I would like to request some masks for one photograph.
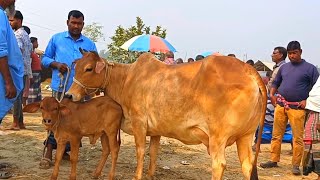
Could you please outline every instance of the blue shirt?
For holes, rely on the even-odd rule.
[[[21,51],[18,45],[16,38],[10,25],[7,16],[4,11],[0,5],[0,57],[7,57],[9,69],[12,79],[17,91],[18,96],[23,88],[23,84],[24,66]],[[2,75],[0,72],[0,121],[4,117],[12,106],[17,97],[10,99],[5,97],[5,83]]]
[[[304,60],[301,61],[303,62],[297,63],[292,63],[290,62],[285,64],[281,66],[275,79],[273,82],[272,87],[278,88],[278,93],[284,97],[288,102],[299,102],[308,98],[309,91],[311,90],[313,86],[316,82],[318,78],[319,74],[316,67],[313,65],[309,63]]]
[[[72,83],[74,75],[74,70],[71,66],[73,61],[82,57],[82,55],[79,49],[80,47],[85,50],[90,51],[97,51],[96,47],[93,41],[86,37],[82,35],[75,41],[70,35],[68,31],[62,32],[54,35],[49,42],[44,54],[42,61],[43,65],[48,68],[52,62],[57,61],[55,62],[63,63],[67,64],[71,70],[70,74],[66,88],[66,92],[69,89]],[[63,89],[59,88],[60,83],[59,71],[56,69],[52,69],[52,77],[51,88],[55,91],[62,92]],[[66,72],[63,76],[66,77]],[[64,86],[64,81],[63,84]]]

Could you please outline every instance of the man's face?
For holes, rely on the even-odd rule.
[[[77,18],[73,17],[72,15],[68,21],[67,19],[67,24],[69,32],[72,35],[80,35],[84,25],[84,22],[83,17]]]
[[[272,61],[276,63],[280,62],[282,59],[283,54],[280,53],[278,49],[277,49],[275,50],[274,50],[271,56],[272,57]]]
[[[33,44],[33,48],[35,49],[38,48],[38,41],[35,41],[31,44]]]
[[[288,56],[290,61],[294,63],[296,62],[300,62],[301,61],[301,57],[302,51],[301,49],[295,49],[297,50],[288,51]]]
[[[12,16],[14,16],[15,12],[15,0],[4,0],[4,7],[6,12],[9,17]]]
[[[20,29],[18,28],[22,26],[21,20],[13,17],[14,16],[9,16],[9,21],[12,28],[13,29],[15,30]]]

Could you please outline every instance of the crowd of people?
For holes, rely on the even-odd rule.
[[[15,130],[27,129],[24,121],[22,109],[26,104],[41,101],[42,97],[41,92],[41,65],[52,70],[52,78],[51,82],[52,96],[59,99],[70,88],[74,74],[74,69],[70,68],[74,60],[82,57],[79,47],[88,51],[97,51],[95,43],[81,33],[84,25],[84,16],[79,10],[73,10],[69,12],[67,19],[67,24],[68,30],[53,35],[48,44],[42,58],[35,50],[38,46],[38,39],[35,37],[28,37],[31,31],[27,26],[23,26],[23,13],[14,9],[15,0],[0,0],[0,108],[0,124],[9,111],[12,110],[13,116],[13,121],[12,126],[6,129]],[[270,79],[265,81],[269,97],[269,104],[274,106],[273,122],[271,146],[271,156],[270,161],[259,164],[263,168],[267,168],[278,167],[278,163],[280,159],[281,144],[288,122],[291,126],[293,135],[292,148],[293,146],[292,165],[292,173],[295,175],[301,175],[300,165],[303,158],[303,154],[312,153],[312,144],[317,143],[320,139],[320,135],[319,131],[320,127],[319,117],[320,107],[320,83],[318,78],[319,73],[316,67],[302,58],[302,50],[299,41],[291,41],[286,48],[282,47],[275,47],[272,54],[272,59],[275,63]],[[52,152],[57,146],[54,136],[51,132],[49,137],[44,143],[46,147],[45,156],[41,159],[40,168],[48,169],[53,165],[52,160]],[[185,62],[180,58],[174,60],[174,53],[168,51],[165,55],[163,62],[167,64],[180,64]],[[192,57],[187,59],[188,64],[206,58],[202,55],[197,55],[194,60]],[[70,146],[66,146],[64,158],[69,159]],[[311,171],[320,172],[320,166],[314,163],[315,167],[310,167]],[[0,179],[12,176],[6,172],[1,172]],[[255,63],[249,59],[246,63],[252,65]],[[288,55],[290,61],[286,63],[285,60]],[[0,163],[0,170],[6,165]],[[308,155],[303,161],[310,160]],[[234,53],[227,56],[235,57]],[[1,127],[2,130],[6,128]]]

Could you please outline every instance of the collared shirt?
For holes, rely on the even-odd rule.
[[[79,50],[80,47],[85,50],[90,51],[97,51],[96,47],[93,41],[86,37],[81,35],[79,39],[75,40],[71,37],[68,31],[66,31],[54,35],[49,42],[43,56],[42,63],[44,66],[48,68],[52,62],[56,62],[63,63],[67,64],[70,69],[71,69],[69,78],[67,83],[66,92],[70,87],[72,83],[74,75],[74,70],[71,66],[73,62],[77,59],[81,58],[83,56]],[[60,83],[59,71],[56,69],[52,69],[52,77],[51,88],[55,91],[63,92],[63,88],[59,88]],[[64,76],[66,79],[66,72]]]
[[[303,62],[297,63],[287,63],[281,66],[275,79],[273,82],[272,87],[278,88],[277,89],[279,94],[283,96],[288,102],[299,102],[308,98],[308,95],[313,86],[316,82],[319,76],[319,72],[315,66],[309,63],[304,60],[301,61]]]
[[[17,29],[14,33],[16,37],[18,44],[19,48],[21,49],[24,65],[24,75],[26,75],[30,78],[32,78],[31,60],[32,44],[30,40],[29,36],[22,26],[21,28]]]
[[[23,87],[23,78],[24,72],[23,61],[21,51],[18,46],[16,38],[10,25],[7,16],[4,11],[0,5],[0,57],[7,57],[9,69],[11,76],[17,91],[17,95],[20,94]],[[5,97],[5,83],[2,75],[0,72],[0,121],[4,117],[12,106],[16,99],[16,98],[9,99]]]
[[[269,91],[270,92],[272,85],[273,82],[277,75],[279,69],[282,65],[286,63],[285,60],[283,60],[281,61],[275,65],[274,64],[272,75],[269,81],[268,80],[267,88]]]

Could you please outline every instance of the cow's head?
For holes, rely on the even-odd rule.
[[[105,86],[107,82],[106,65],[107,62],[104,59],[100,58],[97,52],[85,52],[80,49],[81,53],[84,54],[82,58],[77,60],[74,62],[75,74],[72,86],[71,87],[66,94],[66,95],[71,96],[73,101],[78,101],[84,97],[85,95],[89,95],[99,90],[100,89],[105,89]]]
[[[60,121],[62,117],[70,114],[71,113],[69,109],[65,106],[61,104],[53,97],[46,97],[40,102],[33,103],[26,105],[23,109],[24,112],[33,113],[37,112],[40,108],[42,114],[42,118],[43,118],[42,122],[45,126],[47,130],[52,130],[52,129],[56,124],[59,119]]]

